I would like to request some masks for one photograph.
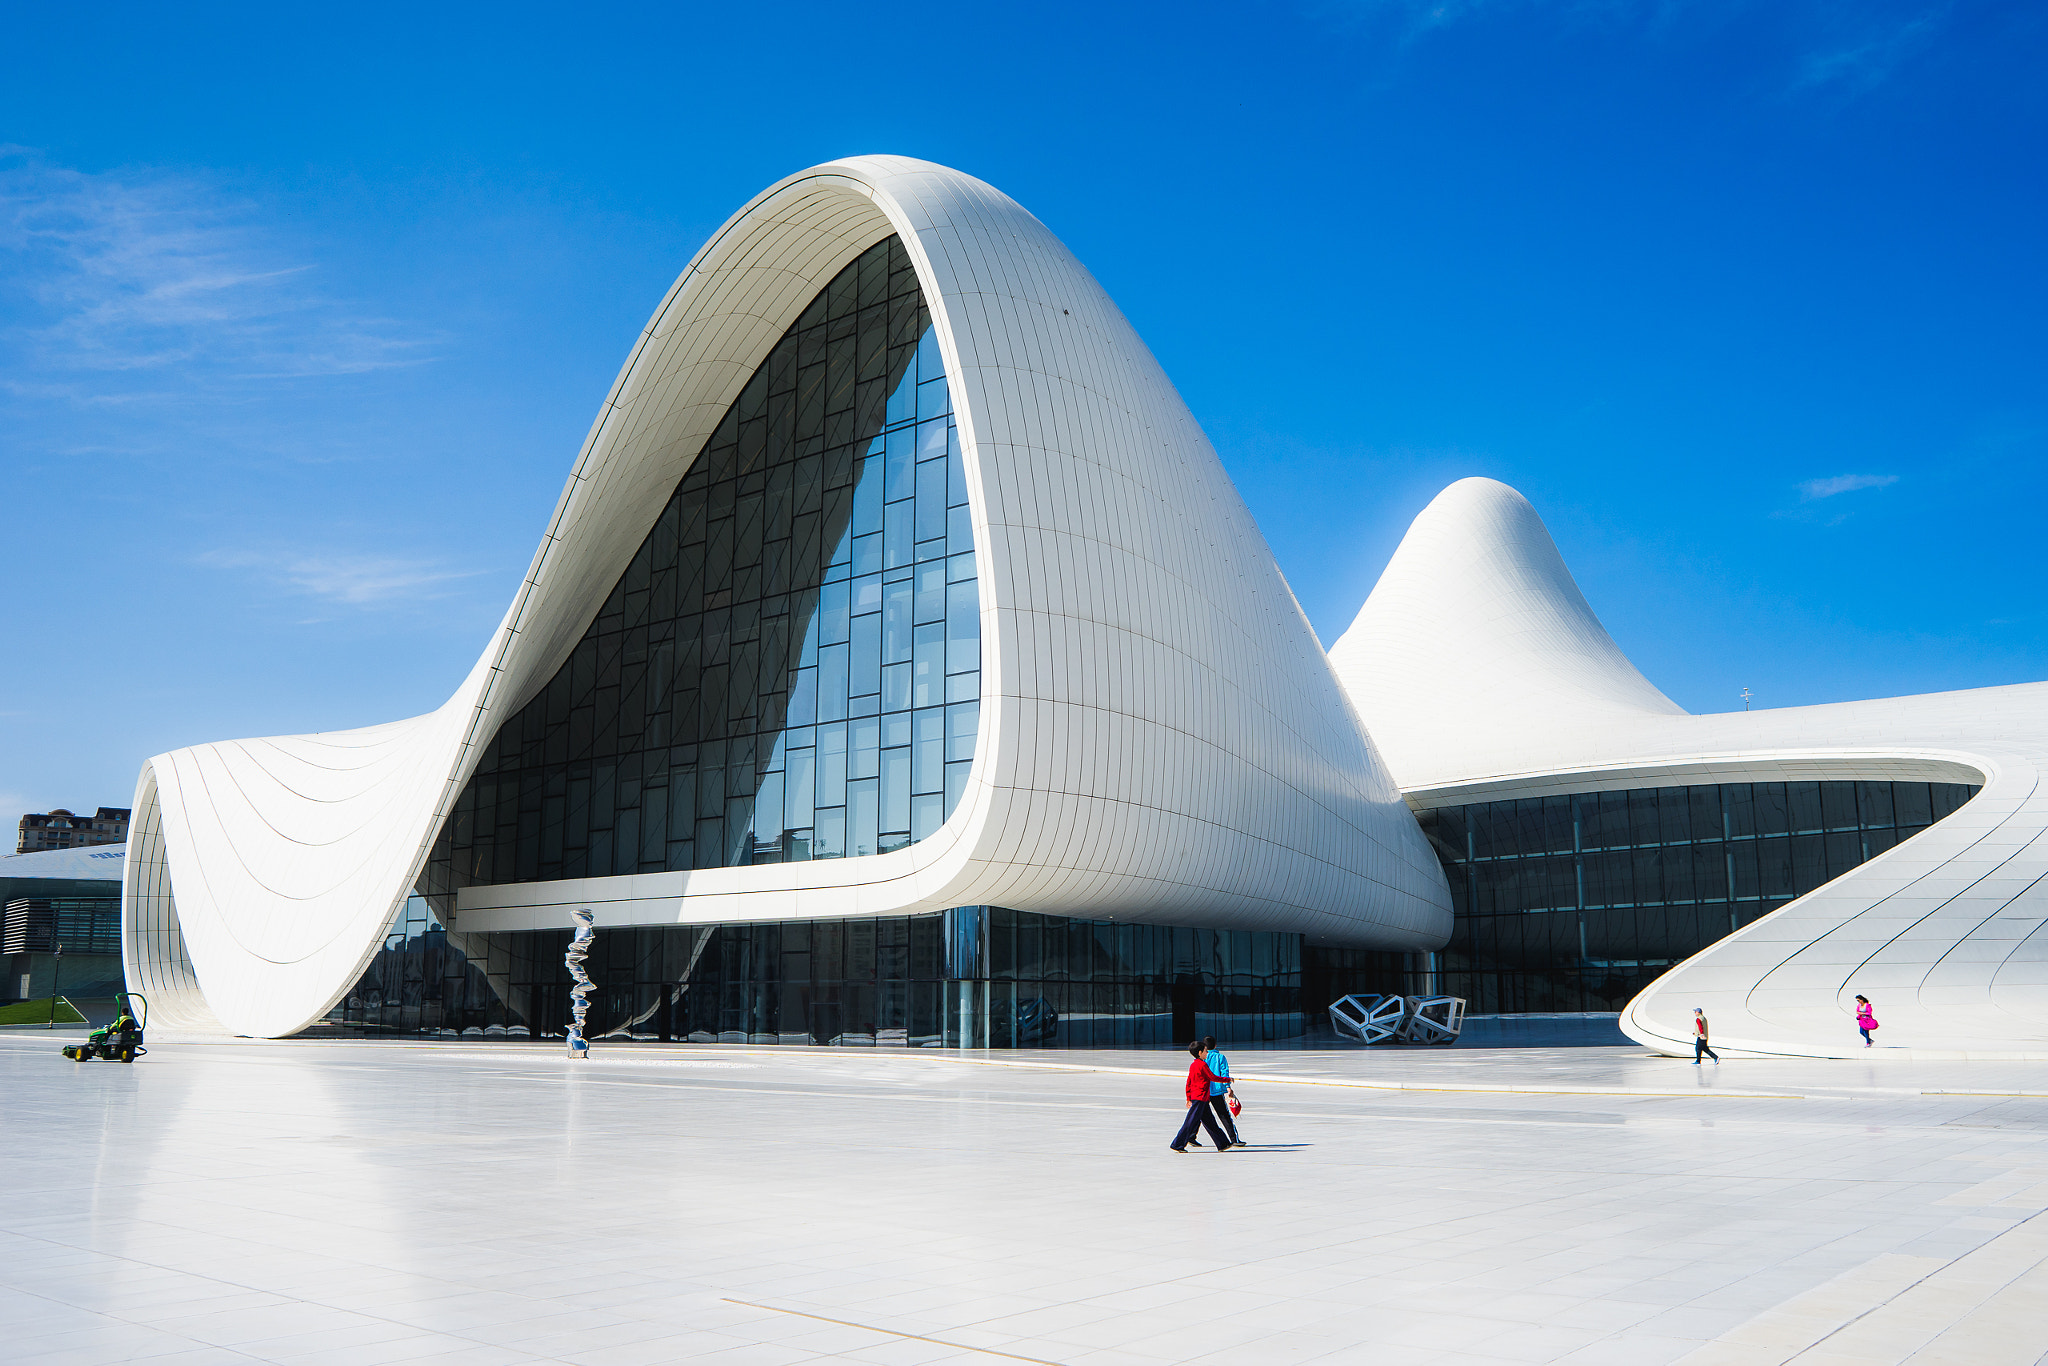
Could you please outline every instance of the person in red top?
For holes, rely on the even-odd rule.
[[[1720,1060],[1709,1044],[1709,1024],[1701,1008],[1695,1008],[1695,1065],[1702,1065],[1702,1057],[1711,1057],[1718,1066]]]
[[[1184,1152],[1189,1141],[1195,1137],[1198,1124],[1205,1127],[1219,1152],[1228,1151],[1232,1144],[1219,1128],[1209,1104],[1210,1085],[1220,1080],[1211,1073],[1203,1060],[1203,1043],[1197,1039],[1188,1046],[1192,1059],[1185,1086],[1185,1096],[1189,1103],[1186,1119],[1171,1146],[1173,1151]]]

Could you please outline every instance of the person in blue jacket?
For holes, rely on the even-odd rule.
[[[1218,1124],[1233,1145],[1243,1146],[1244,1142],[1238,1134],[1228,1104],[1232,1084],[1227,1057],[1216,1048],[1216,1039],[1212,1036],[1203,1040],[1204,1062],[1214,1079],[1210,1084],[1209,1102]]]

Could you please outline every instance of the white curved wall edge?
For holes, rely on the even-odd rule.
[[[1628,1004],[1621,1025],[1634,1039],[1669,1053],[1690,1055],[1692,1007],[1708,1012],[1717,1051],[1757,1055],[1835,1056],[1862,1052],[1852,1019],[1856,993],[1873,999],[1885,1046],[1977,1052],[2038,1051],[2048,1044],[2048,873],[2048,683],[1697,717],[1680,712],[1633,669],[1592,614],[1532,508],[1516,491],[1489,479],[1454,483],[1422,513],[1331,659],[1413,807],[1694,782],[1849,779],[1982,783],[1980,794],[1947,819],[1676,965]]]
[[[649,894],[590,896],[601,908],[673,922],[913,913],[964,904],[1306,933],[1329,942],[1386,948],[1435,948],[1450,931],[1445,881],[1220,461],[1153,358],[1093,279],[1040,222],[990,186],[944,167],[893,157],[861,157],[812,168],[768,188],[715,234],[668,292],[612,387],[505,620],[461,689],[435,713],[365,730],[195,746],[150,759],[138,783],[138,837],[162,857],[134,863],[124,910],[129,967],[203,1027],[202,1012],[237,1034],[282,1036],[318,1019],[362,973],[414,883],[442,821],[490,738],[559,668],[737,391],[816,292],[846,262],[893,231],[910,253],[934,320],[962,435],[979,566],[984,664],[977,756],[960,805],[937,833],[901,851],[871,857],[623,879]]]

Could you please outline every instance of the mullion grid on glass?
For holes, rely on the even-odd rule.
[[[935,334],[906,252],[893,237],[864,253],[821,291],[740,393],[557,677],[494,737],[435,852],[451,886],[853,856],[890,851],[932,834],[957,805],[971,765],[979,712],[979,591],[960,444]]]
[[[1879,854],[1962,805],[1977,789],[1952,783],[1810,782],[1701,785],[1482,803],[1423,812],[1423,822],[1451,883],[1457,919],[1448,953],[1459,957],[1467,979],[1523,1010],[1539,998],[1551,1008],[1614,1008],[1675,962]],[[1568,803],[1568,821],[1549,808]]]

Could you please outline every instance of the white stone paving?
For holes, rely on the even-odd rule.
[[[1158,1053],[939,1054],[840,1050],[612,1047],[579,1069],[543,1047],[379,1044],[162,1044],[134,1067],[63,1062],[57,1032],[0,1036],[0,1152],[10,1179],[0,1226],[0,1359],[10,1363],[576,1363],[1054,1363],[1081,1366],[1206,1362],[1540,1363],[2037,1363],[2048,1348],[2048,1068],[1903,1059],[1687,1064],[1618,1048],[1234,1053],[1253,1150],[1176,1156],[1165,1148],[1182,1111],[1176,1057]]]

